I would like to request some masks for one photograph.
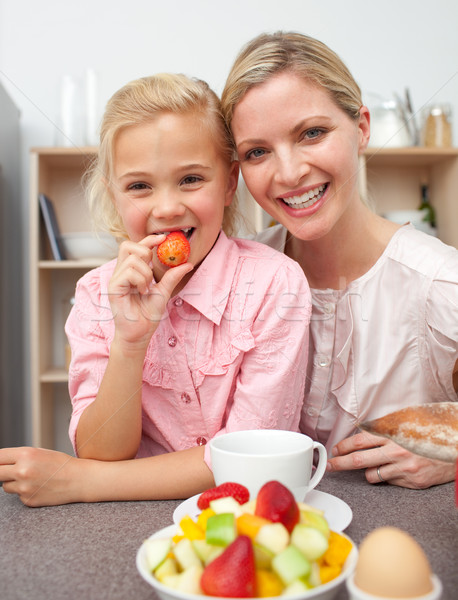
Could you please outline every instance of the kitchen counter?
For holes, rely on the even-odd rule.
[[[135,563],[136,552],[144,539],[159,529],[171,524],[173,512],[180,501],[120,502],[115,503],[77,504],[32,509],[24,506],[17,497],[8,495],[0,487],[0,599],[5,600],[74,600],[151,600],[156,598],[154,591],[138,574]],[[399,527],[409,532],[424,547],[434,571],[441,578],[444,588],[443,600],[455,600],[458,588],[458,511],[454,505],[455,489],[453,483],[422,490],[410,490],[384,484],[372,485],[367,483],[362,472],[326,474],[317,489],[339,497],[349,504],[353,511],[353,521],[345,531],[358,545],[367,533],[379,526],[390,525]],[[346,590],[339,592],[338,600],[347,599]]]

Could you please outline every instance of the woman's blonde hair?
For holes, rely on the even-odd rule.
[[[353,119],[358,118],[362,103],[361,90],[348,69],[339,57],[323,43],[311,37],[295,32],[280,32],[271,34],[263,33],[252,40],[242,49],[235,61],[227,79],[222,95],[222,108],[227,124],[231,126],[234,109],[250,88],[259,85],[280,72],[290,71],[325,89],[336,104]]]
[[[179,114],[194,113],[201,120],[202,126],[209,128],[223,157],[229,165],[233,159],[233,153],[231,137],[222,114],[220,102],[217,96],[204,81],[190,78],[184,75],[164,73],[138,79],[129,83],[116,92],[107,103],[100,130],[100,142],[97,156],[85,175],[84,181],[87,199],[95,227],[99,230],[106,230],[118,238],[127,237],[122,221],[115,206],[109,189],[113,171],[114,147],[118,133],[127,127],[149,122],[160,113],[169,112]],[[223,228],[231,236],[235,227],[236,197],[231,205],[225,208]]]

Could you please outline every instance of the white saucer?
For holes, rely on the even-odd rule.
[[[336,532],[344,531],[352,521],[352,511],[348,504],[339,498],[327,493],[316,490],[312,490],[306,496],[304,500],[305,503],[324,511],[324,516],[328,522],[330,529]],[[173,514],[173,522],[177,525],[184,516],[188,515],[194,518],[201,512],[197,505],[197,500],[201,494],[197,494],[182,502],[175,510]]]

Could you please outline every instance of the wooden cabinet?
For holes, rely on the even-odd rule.
[[[71,405],[68,393],[68,377],[66,367],[66,342],[64,326],[77,280],[87,271],[103,261],[53,260],[47,233],[40,212],[38,200],[39,193],[43,193],[52,201],[61,232],[91,231],[89,214],[84,199],[81,177],[97,151],[93,148],[40,148],[31,150],[30,183],[30,359],[32,445],[69,451],[71,447],[68,437],[68,422],[71,412]]]
[[[68,392],[68,378],[65,366],[65,340],[64,324],[77,280],[87,271],[104,261],[53,260],[45,229],[39,213],[38,194],[43,192],[52,200],[60,227],[63,232],[90,231],[90,218],[84,202],[81,177],[96,152],[96,148],[38,148],[31,151],[30,230],[30,364],[32,423],[33,445],[70,451],[67,431],[71,408]],[[428,149],[424,148],[374,149],[365,152],[360,163],[361,191],[381,214],[389,210],[417,208],[420,200],[420,183],[429,183],[431,200],[436,210],[439,237],[445,242],[458,247],[458,149]],[[246,211],[253,226],[259,230],[270,222],[270,218],[246,193]]]
[[[458,148],[433,149],[421,147],[398,149],[367,149],[361,160],[361,190],[363,195],[379,214],[394,210],[410,210],[418,208],[421,199],[420,187],[423,182],[429,185],[430,199],[436,213],[438,237],[447,244],[458,247]]]

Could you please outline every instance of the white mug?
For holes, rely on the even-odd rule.
[[[210,449],[212,469],[216,485],[229,481],[240,483],[247,487],[250,493],[250,498],[255,498],[263,485],[268,481],[277,480],[289,488],[298,502],[303,501],[307,493],[317,486],[325,473],[327,461],[327,452],[323,445],[300,433],[280,430],[243,430],[220,435],[210,440]],[[320,453],[316,470],[312,477],[313,454],[315,449]]]

